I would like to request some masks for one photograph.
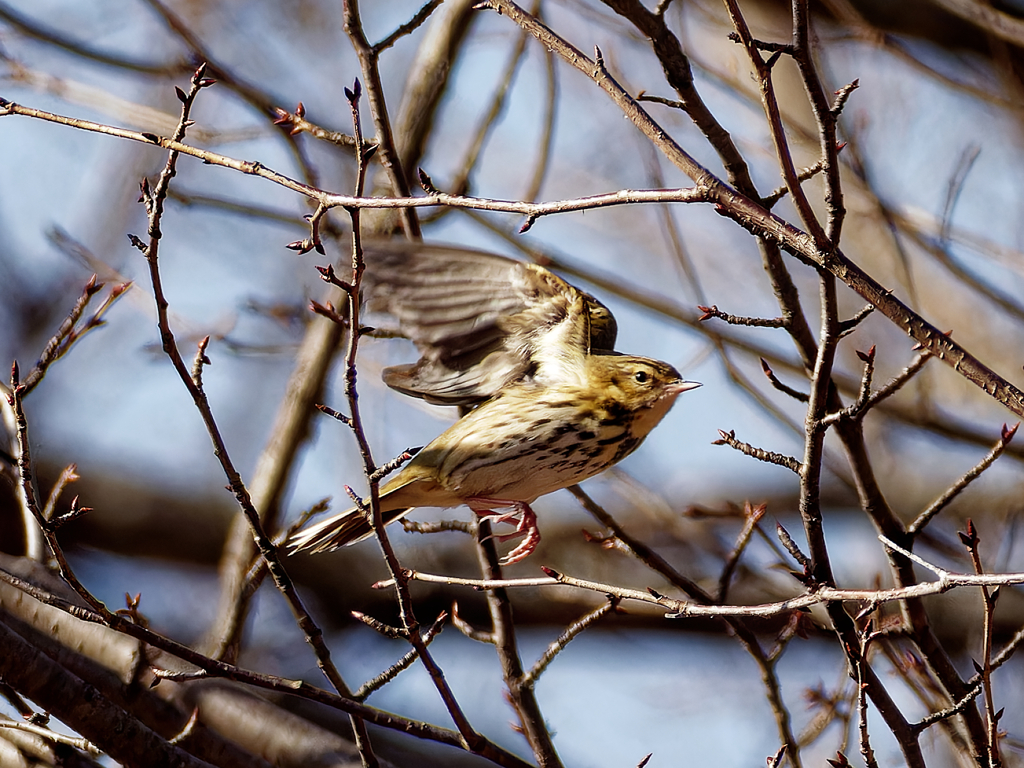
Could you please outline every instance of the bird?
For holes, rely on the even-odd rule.
[[[679,395],[702,385],[685,379],[667,362],[615,352],[616,321],[604,304],[540,266],[482,252],[441,246],[386,245],[368,249],[363,298],[369,310],[383,310],[399,319],[399,330],[414,341],[422,356],[416,363],[384,369],[383,380],[399,392],[437,403],[474,407],[424,448],[379,490],[380,508],[385,525],[400,519],[419,506],[453,507],[465,504],[479,516],[516,524],[516,531],[498,538],[524,537],[501,561],[504,566],[520,561],[533,552],[541,538],[532,504],[538,498],[601,473],[633,452],[667,413]],[[362,540],[374,534],[371,517],[358,507],[335,514],[294,534],[288,544],[291,551],[325,552]]]

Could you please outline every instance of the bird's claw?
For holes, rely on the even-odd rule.
[[[534,524],[529,530],[523,531],[517,529],[517,533],[510,535],[525,535],[524,540],[516,547],[506,555],[499,561],[500,565],[504,566],[513,564],[522,560],[529,556],[535,549],[541,538],[539,531],[534,520]]]
[[[522,536],[524,540],[499,561],[502,566],[513,564],[526,558],[534,551],[541,538],[536,516],[531,507],[523,502],[506,502],[495,500],[477,500],[477,504],[470,504],[470,508],[482,519],[490,519],[493,524],[516,522],[516,531],[506,534],[492,534],[492,538],[502,542]],[[496,514],[491,507],[508,506],[514,511]]]

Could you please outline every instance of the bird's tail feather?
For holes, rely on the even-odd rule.
[[[299,531],[288,540],[287,546],[291,552],[308,551],[315,553],[331,551],[340,547],[360,541],[372,535],[374,531],[372,520],[356,507],[334,515],[318,523]],[[384,511],[383,515],[385,524],[389,524],[407,515],[413,507]]]

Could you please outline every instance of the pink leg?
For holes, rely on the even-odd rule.
[[[500,542],[514,537],[525,536],[524,540],[501,560],[501,565],[509,565],[523,560],[533,552],[541,538],[535,513],[526,502],[483,498],[466,499],[466,503],[480,518],[493,518],[493,523],[506,523],[517,522],[515,533],[496,536]],[[514,511],[504,514],[494,513],[495,508],[507,508]]]

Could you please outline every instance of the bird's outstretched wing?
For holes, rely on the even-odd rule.
[[[384,380],[392,389],[436,403],[466,405],[487,400],[512,383],[529,379],[540,381],[566,381],[582,376],[583,360],[591,351],[610,352],[614,346],[617,328],[613,315],[603,304],[542,267],[479,251],[451,247],[396,242],[368,243],[364,248],[366,268],[363,279],[363,297],[369,311],[385,312],[397,319],[399,331],[415,343],[421,355],[417,362],[385,369]]]

